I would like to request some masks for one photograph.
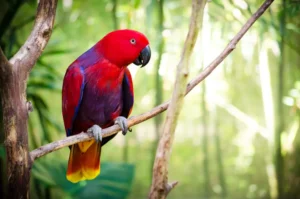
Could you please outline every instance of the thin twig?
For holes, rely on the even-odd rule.
[[[266,0],[256,13],[254,13],[250,19],[246,23],[237,34],[230,42],[220,55],[210,64],[195,78],[189,82],[187,86],[186,93],[187,94],[197,85],[202,81],[223,61],[234,49],[236,45],[253,24],[265,11],[272,3],[275,0]],[[77,143],[94,139],[92,133],[82,133],[77,135],[72,136],[47,144],[38,148],[34,150],[30,153],[32,160],[34,160],[49,153],[60,149],[64,147],[72,145]],[[158,106],[157,106],[148,112],[129,118],[128,123],[129,127],[133,126],[151,118],[163,112],[168,108],[169,102],[166,102]],[[103,134],[102,137],[107,137],[111,135],[116,134],[120,129],[118,125],[114,125],[103,130]]]
[[[187,93],[189,92],[204,79],[225,59],[231,52],[235,49],[236,45],[245,34],[255,22],[266,10],[273,2],[275,0],[266,0],[262,5],[251,17],[241,29],[234,37],[226,47],[216,59],[208,66],[194,79],[187,85]]]

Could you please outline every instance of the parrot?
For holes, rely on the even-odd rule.
[[[91,132],[95,139],[78,143],[70,146],[70,152],[66,175],[67,180],[74,183],[84,180],[91,180],[97,177],[100,173],[100,163],[101,149],[107,142],[113,138],[116,134],[102,138],[101,134],[102,129],[116,124],[120,126],[123,135],[126,135],[128,128],[127,119],[132,110],[134,99],[134,94],[132,78],[129,69],[126,67],[132,63],[139,66],[144,67],[150,61],[151,53],[149,41],[144,34],[134,30],[126,29],[112,31],[106,35],[92,47],[80,56],[68,67],[64,77],[62,89],[62,112],[66,134],[66,136],[76,135],[82,132]]]

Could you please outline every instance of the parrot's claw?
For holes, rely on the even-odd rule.
[[[87,132],[91,132],[93,135],[96,141],[99,142],[99,141],[102,142],[102,129],[101,127],[97,125],[93,125],[92,127],[87,130]]]
[[[128,126],[127,119],[125,117],[121,116],[117,117],[115,120],[115,124],[118,124],[120,127],[122,131],[122,134],[125,135],[126,135],[126,134],[128,130],[130,131],[132,130],[128,128]]]

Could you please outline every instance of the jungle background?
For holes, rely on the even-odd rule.
[[[300,0],[278,0],[273,3],[270,8],[254,25],[247,33],[234,51],[212,74],[186,97],[176,133],[169,170],[169,181],[179,180],[179,185],[170,193],[169,198],[250,198],[300,198],[300,31]],[[77,0],[61,0],[58,5],[54,30],[48,45],[30,75],[27,92],[28,99],[34,104],[34,112],[30,114],[29,133],[29,142],[31,150],[45,144],[65,137],[61,111],[61,91],[63,76],[69,64],[109,32],[115,29],[126,28],[135,29],[146,34],[150,41],[152,56],[151,62],[143,69],[129,65],[133,77],[135,93],[135,103],[132,115],[140,114],[165,101],[171,97],[177,64],[188,28],[191,9],[191,0],[100,0],[81,1]],[[151,184],[152,169],[160,127],[165,118],[163,114],[134,127],[132,132],[124,136],[120,134],[103,148],[101,158],[101,175],[94,180],[73,184],[66,180],[65,175],[69,151],[67,147],[39,159],[34,163],[31,174],[31,198],[146,198]],[[197,42],[191,63],[190,79],[195,76],[217,56],[262,2],[258,0],[213,0],[208,2],[205,10],[202,33]],[[36,8],[36,0],[0,0],[0,44],[5,54],[9,58],[17,51],[27,38],[33,25]],[[0,132],[0,181],[4,182],[5,174],[5,162],[4,135]],[[1,193],[6,191],[1,182]]]

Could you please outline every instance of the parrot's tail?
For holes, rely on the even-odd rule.
[[[88,141],[73,145],[71,148],[68,165],[67,174],[66,176],[68,180],[74,183],[76,183],[83,180],[89,180],[93,179],[100,174],[100,162],[101,146],[101,142],[98,143],[93,140],[92,141]]]

